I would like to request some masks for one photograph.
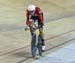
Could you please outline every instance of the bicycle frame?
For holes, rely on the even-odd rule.
[[[41,56],[42,55],[42,51],[41,40],[39,27],[35,25],[37,24],[33,23],[32,26],[33,24],[32,31],[33,35],[32,36],[32,41],[31,45],[32,43],[31,48],[32,56],[35,57],[37,48],[38,45],[39,54]]]

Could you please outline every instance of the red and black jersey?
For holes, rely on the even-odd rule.
[[[38,17],[40,21],[40,23],[43,23],[44,19],[43,17],[43,13],[39,7],[36,7],[35,11],[34,16],[38,16]],[[32,16],[30,12],[27,10],[26,11],[26,23],[28,26],[30,18]]]

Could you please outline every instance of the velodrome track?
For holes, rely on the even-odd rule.
[[[31,58],[30,43],[30,39],[31,37],[29,31],[25,32],[24,29],[24,22],[25,24],[24,20],[25,18],[24,16],[24,5],[28,5],[28,3],[24,4],[22,4],[22,1],[20,4],[20,0],[19,0],[17,4],[15,3],[14,5],[12,4],[11,3],[14,2],[12,3],[16,2],[11,0],[11,2],[10,1],[6,4],[7,3],[4,3],[9,0],[5,0],[5,2],[4,1],[0,1],[0,3],[2,3],[0,7],[1,10],[0,11],[1,14],[0,15],[1,16],[0,19],[1,19],[0,24],[0,63],[30,63],[34,61],[34,60],[36,60]],[[44,5],[49,6],[50,3],[51,6],[50,7],[52,8],[48,9],[48,12],[43,6],[43,3],[42,5],[42,6],[41,6],[44,11],[46,11],[45,14],[45,23],[44,30],[45,38],[46,46],[47,48],[45,53],[43,54],[45,55],[49,54],[58,50],[69,44],[74,43],[75,37],[75,12],[74,3],[70,1],[69,0],[66,5],[65,3],[64,6],[62,4],[58,4],[61,2],[57,1],[52,1],[50,0],[50,2],[46,2],[46,4]],[[70,4],[69,7],[67,4]],[[42,4],[38,4],[36,5],[40,5]],[[35,4],[37,3],[35,2],[34,2]],[[19,6],[23,6],[23,7],[21,7]],[[8,6],[10,5],[11,7]],[[72,5],[73,3],[73,7]],[[6,6],[3,6],[4,5]]]

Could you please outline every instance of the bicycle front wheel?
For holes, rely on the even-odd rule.
[[[36,35],[32,37],[31,48],[32,57],[34,58],[36,55],[37,48],[36,45]]]

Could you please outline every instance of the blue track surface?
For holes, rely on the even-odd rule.
[[[71,44],[66,46],[54,52],[47,55],[48,56],[43,57],[40,59],[36,60],[33,62],[31,63],[75,63],[75,43],[73,43]]]

